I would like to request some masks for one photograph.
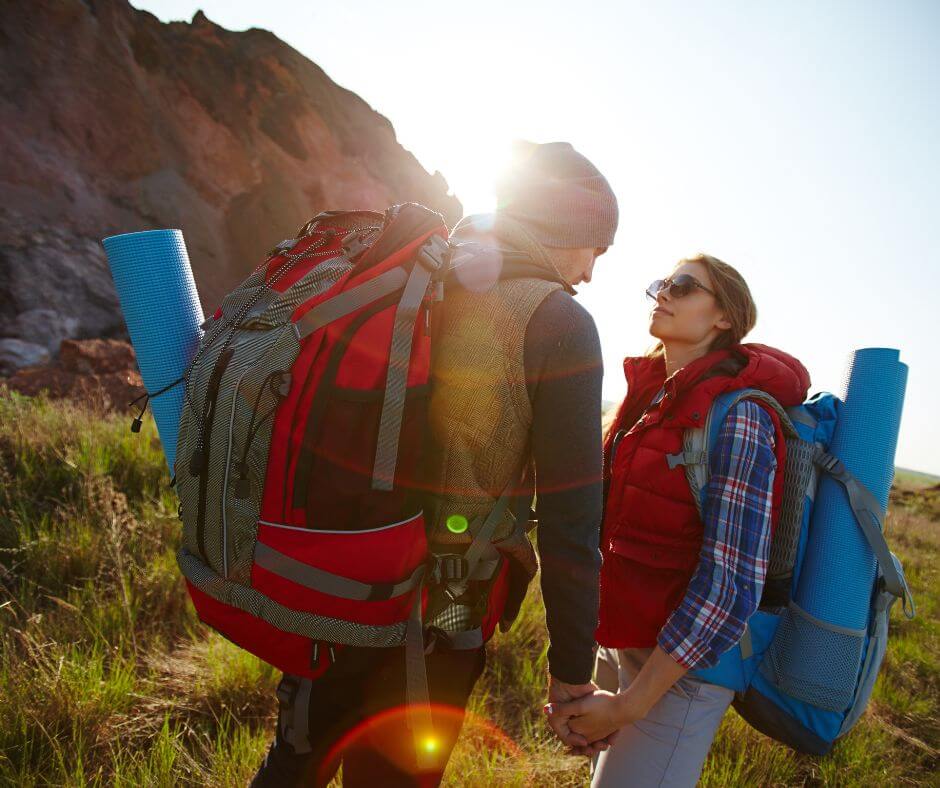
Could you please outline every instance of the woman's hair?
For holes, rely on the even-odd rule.
[[[712,256],[705,254],[699,254],[693,257],[682,259],[677,263],[676,268],[686,263],[698,263],[704,266],[708,272],[718,305],[731,325],[729,329],[722,331],[711,344],[709,350],[712,351],[728,347],[738,343],[753,329],[757,319],[757,309],[747,284],[739,272],[730,265]],[[663,352],[662,342],[658,342],[646,354],[651,357],[659,355]]]

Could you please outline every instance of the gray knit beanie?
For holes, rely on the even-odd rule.
[[[497,212],[521,222],[543,246],[561,248],[607,247],[612,245],[618,222],[618,207],[616,198],[607,180],[590,161],[566,142],[538,144],[523,142],[516,145],[518,162],[497,185]]]

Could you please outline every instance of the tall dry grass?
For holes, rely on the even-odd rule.
[[[242,785],[251,777],[267,745],[273,725],[275,671],[200,626],[189,606],[173,557],[179,530],[174,495],[167,487],[164,461],[150,420],[140,435],[130,434],[126,418],[95,417],[73,406],[0,393],[0,785]],[[890,541],[903,559],[920,611],[914,622],[895,614],[889,652],[870,713],[827,759],[800,757],[754,732],[732,713],[723,724],[703,774],[702,785],[936,785],[940,742],[940,514],[903,500],[895,505],[889,518]],[[531,785],[586,785],[588,770],[584,760],[566,755],[546,730],[540,711],[544,690],[546,639],[540,598],[535,591],[526,602],[517,626],[491,644],[487,670],[471,701],[467,726],[447,770],[448,786]]]

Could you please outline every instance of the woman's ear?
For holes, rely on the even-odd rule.
[[[722,312],[715,324],[715,327],[723,331],[730,330],[732,326],[730,322]]]

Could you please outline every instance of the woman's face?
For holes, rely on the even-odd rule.
[[[696,286],[686,295],[680,298],[670,296],[668,287],[660,291],[650,315],[649,333],[666,344],[673,342],[698,346],[708,346],[723,331],[732,327],[719,306],[714,295]],[[692,277],[710,291],[714,289],[706,268],[702,263],[690,262],[678,266],[668,277],[673,280],[684,273]]]

